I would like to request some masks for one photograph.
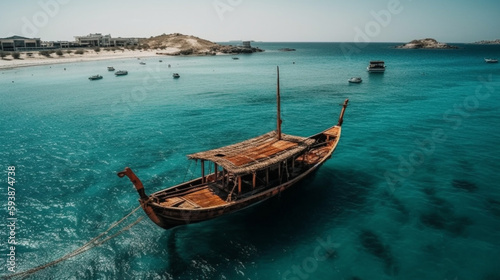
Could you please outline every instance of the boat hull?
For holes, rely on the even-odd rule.
[[[385,68],[373,68],[367,67],[367,71],[371,73],[383,73],[385,72]]]

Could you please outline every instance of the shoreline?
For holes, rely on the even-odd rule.
[[[110,51],[102,50],[99,52],[95,52],[94,50],[86,49],[84,54],[75,54],[73,49],[71,54],[65,53],[61,57],[53,53],[50,58],[34,52],[32,56],[28,56],[26,51],[21,53],[20,59],[15,59],[10,57],[6,59],[0,59],[0,70],[4,70],[13,69],[21,67],[39,66],[46,65],[80,62],[107,60],[148,57],[158,56],[159,57],[172,55],[179,50],[175,48],[172,48],[167,51],[162,49],[161,54],[157,54],[158,50],[124,50]]]

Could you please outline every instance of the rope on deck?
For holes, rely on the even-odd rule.
[[[105,237],[111,230],[120,224],[124,221],[139,209],[142,207],[139,206],[133,210],[118,221],[114,223],[106,230],[77,249],[69,253],[58,259],[37,267],[27,270],[28,271],[19,272],[2,277],[2,279],[19,279],[27,277],[39,271],[57,264],[68,259],[76,256],[90,249],[98,246],[116,237],[132,227],[141,221],[145,217],[141,216],[135,221],[129,224],[110,236]]]

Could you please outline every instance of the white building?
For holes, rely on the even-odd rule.
[[[92,34],[91,32],[91,34],[84,36],[75,36],[75,42],[81,46],[96,47],[109,47],[110,43],[111,35],[103,35],[100,33],[96,33]]]
[[[0,50],[3,51],[18,51],[35,50],[41,48],[41,43],[40,38],[28,38],[19,36],[15,35],[17,36],[13,36],[5,38],[0,38]]]
[[[122,38],[120,37],[116,38],[112,38],[110,34],[106,35],[102,35],[101,33],[94,33],[84,36],[75,36],[75,42],[81,46],[94,47],[112,47],[132,45],[139,45],[139,38]]]

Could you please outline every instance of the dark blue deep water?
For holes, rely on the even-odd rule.
[[[1,275],[9,274],[6,262],[8,253],[7,168],[15,166],[16,238],[16,271],[23,271],[59,258],[83,245],[138,206],[138,195],[129,181],[115,175],[127,165],[142,179],[148,194],[198,176],[197,166],[186,159],[187,154],[237,142],[275,129],[276,66],[280,66],[283,129],[284,133],[309,136],[336,123],[343,99],[350,98],[344,121],[342,139],[333,157],[312,176],[279,197],[236,214],[200,224],[184,226],[165,231],[146,219],[107,243],[32,275],[28,279],[399,279],[500,279],[500,188],[500,64],[484,64],[484,57],[500,57],[500,46],[462,45],[456,50],[398,50],[391,44],[317,43],[252,43],[266,51],[233,59],[229,56],[143,58],[147,65],[140,65],[137,59],[100,61],[0,70],[0,142],[1,206],[0,213]],[[386,74],[368,74],[365,69],[370,60],[385,60],[387,67]],[[105,70],[107,66],[129,70],[129,76],[117,77]],[[346,81],[353,76],[363,77],[363,83],[351,85]],[[87,77],[99,73],[105,77],[101,81],[89,81]],[[141,210],[135,213],[125,225],[144,215]],[[295,52],[279,52],[282,47],[296,48]],[[179,72],[181,79],[172,80],[171,72]]]

